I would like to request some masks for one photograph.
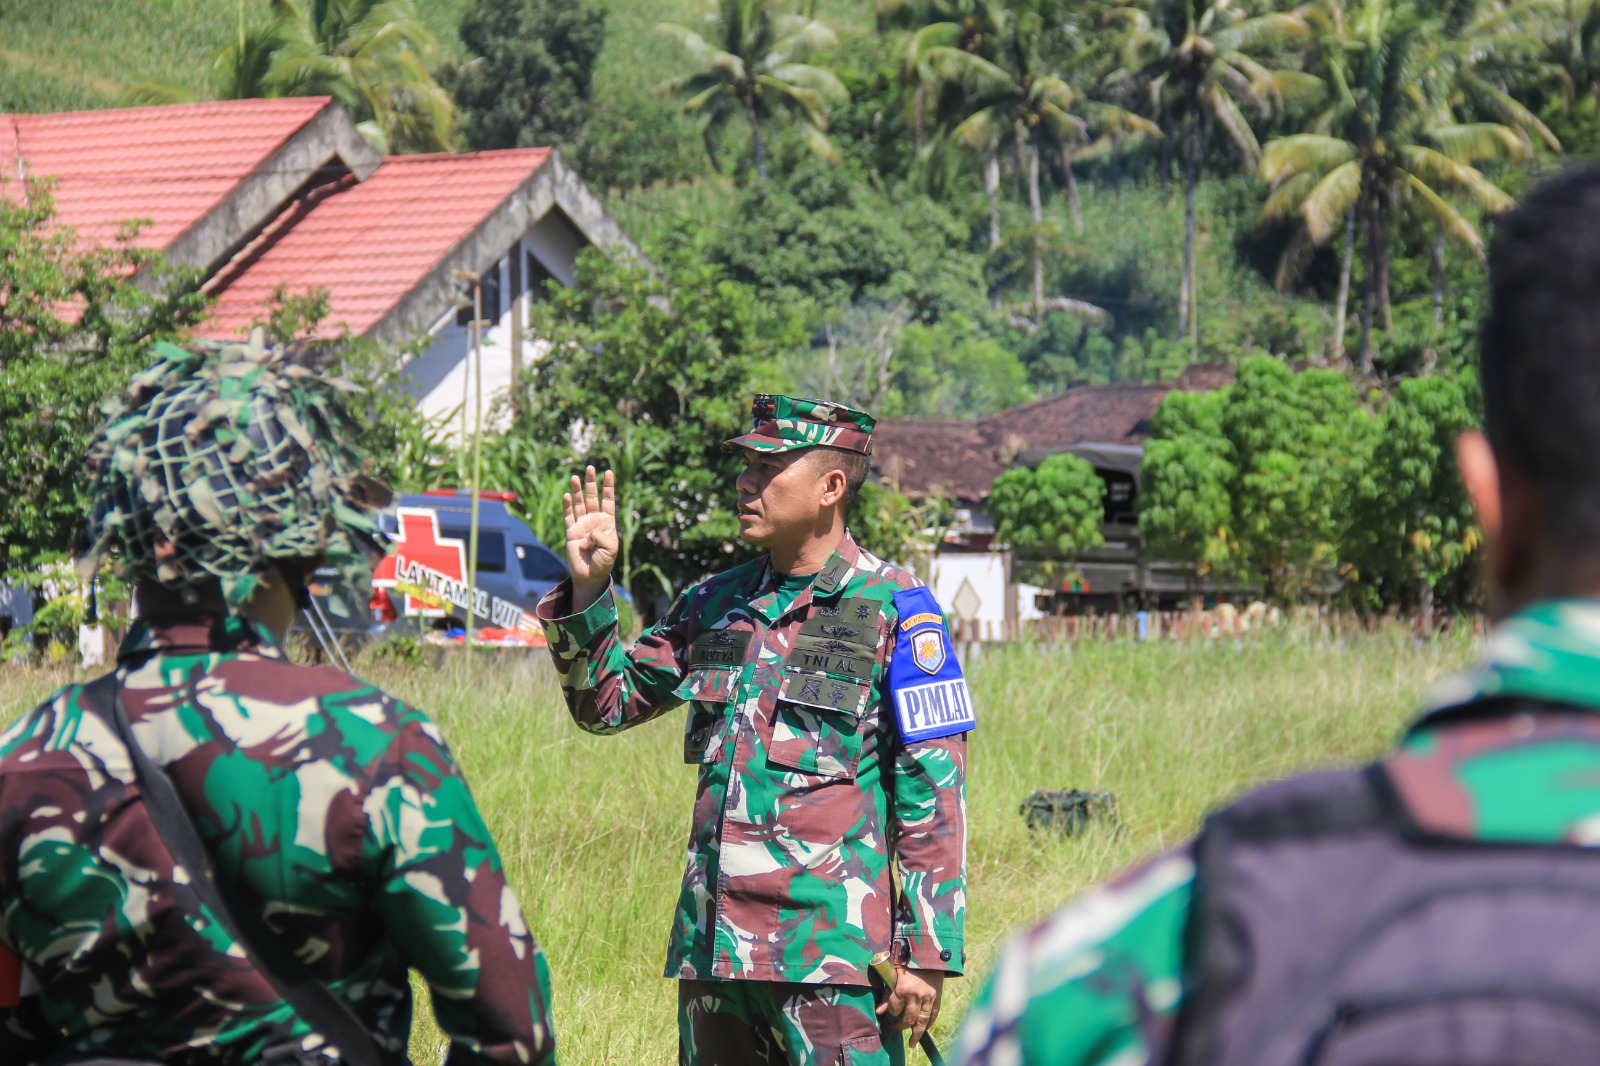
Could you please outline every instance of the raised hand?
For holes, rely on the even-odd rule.
[[[608,470],[599,480],[592,465],[587,467],[583,478],[572,476],[570,490],[562,496],[566,531],[566,553],[574,590],[573,610],[582,610],[594,602],[606,589],[620,549],[615,513],[614,474]]]

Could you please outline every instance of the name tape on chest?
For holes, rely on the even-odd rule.
[[[696,638],[692,646],[689,661],[689,666],[737,666],[743,663],[752,635],[751,631],[736,631],[725,629],[703,631]]]
[[[969,690],[951,646],[938,604],[927,587],[903,590],[895,595],[895,605],[900,618],[894,655],[890,665],[889,680],[900,736],[904,743],[941,738],[971,730],[977,725]]]

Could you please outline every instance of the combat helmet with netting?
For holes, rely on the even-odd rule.
[[[361,580],[384,550],[375,512],[388,502],[389,490],[364,474],[362,458],[353,446],[354,424],[339,397],[360,390],[299,364],[292,349],[262,344],[258,336],[249,343],[158,343],[151,348],[158,362],[133,378],[126,392],[103,405],[106,420],[91,443],[88,461],[92,500],[83,565],[90,571],[110,556],[130,575],[184,592],[217,580],[229,606],[241,606],[253,596],[263,575],[291,561],[317,560],[339,569],[353,582]]]

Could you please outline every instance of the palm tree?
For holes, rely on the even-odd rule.
[[[784,14],[777,9],[778,0],[710,0],[706,34],[671,22],[658,24],[657,31],[678,42],[699,70],[662,83],[656,91],[685,95],[684,112],[701,117],[707,153],[715,164],[711,132],[741,113],[749,125],[752,152],[759,179],[766,179],[766,158],[761,124],[782,115],[792,121],[807,147],[830,162],[840,158],[837,149],[827,137],[827,101],[848,99],[848,92],[836,76],[824,67],[805,62],[818,52],[837,45],[837,39],[830,29],[812,17],[809,4],[798,14]]]
[[[1198,303],[1194,256],[1195,232],[1195,194],[1206,135],[1213,125],[1221,127],[1236,150],[1253,168],[1259,161],[1260,145],[1244,111],[1247,106],[1265,118],[1287,97],[1306,87],[1306,79],[1294,71],[1269,69],[1256,56],[1266,55],[1287,41],[1305,36],[1309,28],[1303,13],[1297,10],[1241,18],[1229,0],[1159,0],[1153,13],[1124,3],[1119,11],[1127,28],[1125,67],[1128,85],[1146,90],[1158,124],[1170,137],[1175,133],[1184,169],[1185,229],[1179,313],[1179,331],[1187,330],[1193,349],[1198,352]]]
[[[125,101],[132,105],[186,103],[202,98],[210,100],[227,100],[261,98],[274,95],[270,76],[273,60],[283,41],[276,23],[247,25],[241,11],[235,37],[213,54],[207,79],[208,85],[202,96],[189,87],[164,82],[142,82],[131,87],[124,95]]]
[[[449,94],[437,84],[429,70],[436,43],[423,26],[411,0],[272,0],[272,21],[247,27],[241,11],[236,37],[215,54],[206,98],[223,100],[304,95],[330,95],[355,118],[363,134],[380,152],[453,149],[455,110]],[[126,98],[135,103],[172,103],[196,100],[194,91],[168,84],[146,82],[131,89]]]
[[[1451,191],[1487,213],[1505,210],[1513,201],[1474,164],[1525,158],[1532,148],[1526,128],[1500,121],[1459,121],[1451,109],[1468,107],[1472,98],[1453,75],[1461,55],[1482,51],[1485,39],[1464,26],[1449,27],[1393,0],[1366,0],[1352,15],[1348,34],[1327,40],[1318,61],[1329,89],[1330,105],[1316,118],[1311,132],[1282,137],[1266,144],[1259,169],[1272,188],[1263,210],[1268,218],[1300,217],[1313,244],[1325,243],[1342,221],[1346,232],[1341,294],[1347,290],[1354,231],[1359,225],[1365,241],[1367,263],[1358,368],[1370,375],[1373,363],[1372,334],[1375,318],[1385,331],[1391,326],[1386,220],[1396,211],[1410,212],[1482,258],[1485,246],[1477,229],[1443,194]],[[1503,106],[1490,95],[1490,105],[1507,118],[1538,120]],[[1441,286],[1440,252],[1434,252],[1435,286]],[[1539,123],[1534,130],[1554,144],[1554,136]],[[1337,330],[1342,336],[1343,308],[1339,308]]]
[[[275,55],[269,79],[277,95],[330,95],[355,116],[367,137],[385,151],[452,150],[456,112],[450,96],[433,78],[428,68],[437,46],[419,18],[412,0],[271,0],[276,28],[283,42]]]
[[[1047,302],[1043,290],[1044,243],[1052,236],[1044,220],[1040,180],[1041,162],[1047,150],[1059,159],[1068,182],[1072,182],[1071,152],[1089,142],[1091,131],[1108,138],[1140,133],[1160,136],[1154,123],[1116,106],[1093,99],[1047,66],[1042,50],[1054,14],[1047,0],[1015,0],[1006,8],[990,4],[975,5],[962,22],[931,23],[914,34],[906,55],[925,84],[935,88],[959,87],[965,102],[964,115],[951,133],[956,140],[984,157],[991,208],[991,250],[1000,247],[993,212],[999,153],[1007,145],[1022,154],[1031,222],[1032,326],[1037,327],[1048,309],[1079,312],[1087,305],[1059,299]]]
[[[959,77],[948,77],[946,69],[952,55],[965,54],[995,60],[1008,23],[1007,6],[1000,0],[880,0],[877,8],[879,29],[909,28],[901,70],[902,81],[915,86],[909,105],[915,142],[921,147],[926,122],[931,118],[947,127],[957,125],[969,111],[967,95]],[[983,158],[983,178],[988,210],[988,245],[993,252],[1001,243],[998,195],[1000,176],[998,146]]]

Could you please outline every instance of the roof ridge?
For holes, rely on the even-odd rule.
[[[130,116],[140,116],[154,112],[173,112],[183,109],[243,110],[274,106],[281,107],[299,104],[308,106],[315,103],[318,111],[334,103],[332,96],[291,96],[287,97],[256,97],[233,100],[189,101],[179,103],[138,105],[129,107],[90,108],[65,111],[27,112],[0,112],[0,116],[54,121],[87,117],[105,118],[110,121],[127,121]]]
[[[485,157],[495,157],[504,158],[516,155],[550,154],[555,150],[553,146],[498,149],[487,149],[464,152],[445,152],[413,153],[402,155],[387,155],[383,157],[384,164],[400,163],[454,161],[458,162]]]

